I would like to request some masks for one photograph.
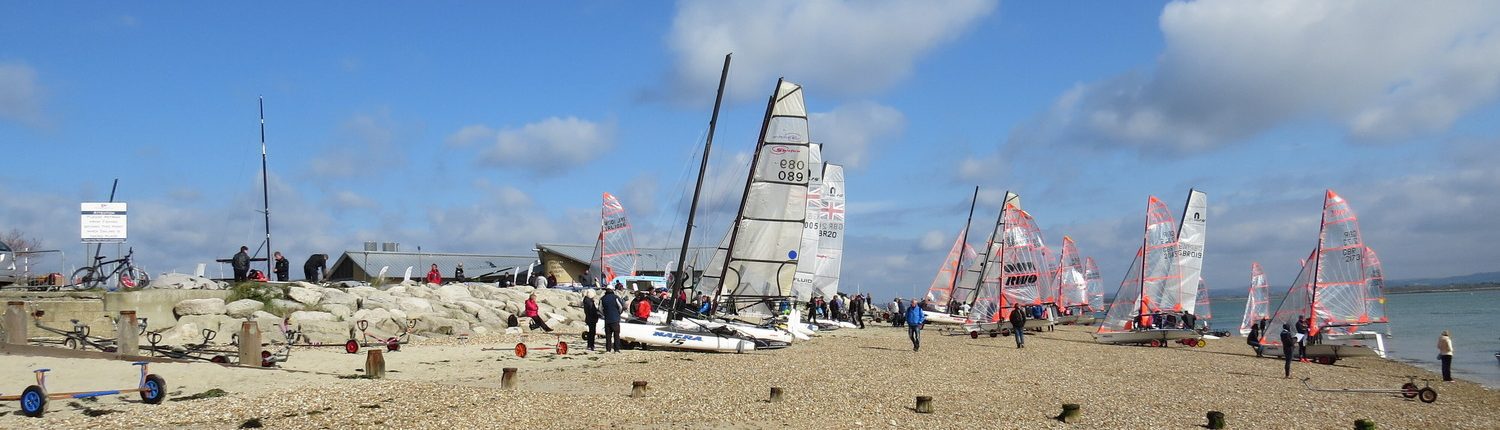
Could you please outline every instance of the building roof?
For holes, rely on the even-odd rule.
[[[523,271],[538,260],[535,255],[500,255],[476,254],[420,252],[401,252],[350,250],[344,252],[331,267],[330,273],[337,272],[340,265],[351,264],[355,269],[371,276],[378,274],[381,267],[389,267],[386,276],[393,278],[403,276],[406,267],[413,267],[413,278],[424,276],[431,264],[437,264],[445,277],[451,277],[454,269],[458,264],[463,264],[466,276],[472,278],[504,271],[508,273],[518,266]]]
[[[675,266],[680,253],[681,248],[636,248],[639,255],[637,262],[637,271],[648,272],[664,272],[669,262]],[[550,252],[586,265],[592,260],[595,244],[551,244],[537,243],[537,250]],[[709,246],[705,247],[689,247],[686,264],[699,270],[706,268],[716,247]]]

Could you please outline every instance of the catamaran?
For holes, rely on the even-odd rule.
[[[1149,197],[1143,242],[1103,322],[1094,336],[1097,342],[1112,344],[1148,344],[1152,346],[1166,346],[1170,341],[1189,339],[1196,340],[1195,344],[1202,345],[1201,335],[1190,327],[1179,327],[1180,315],[1193,313],[1195,306],[1196,283],[1201,279],[1201,271],[1192,284],[1184,284],[1184,271],[1201,268],[1206,210],[1206,193],[1191,189],[1183,222],[1193,225],[1188,235],[1179,235],[1170,211],[1163,202],[1154,196]],[[1186,249],[1180,245],[1188,241]]]
[[[1261,266],[1258,262],[1252,262],[1251,269],[1251,279],[1245,309],[1239,329],[1240,336],[1248,336],[1253,326],[1270,318],[1269,301],[1269,285]]]
[[[1326,190],[1318,247],[1313,250],[1272,317],[1261,341],[1269,354],[1279,356],[1284,353],[1279,336],[1283,324],[1293,327],[1302,319],[1308,320],[1308,337],[1304,357],[1329,365],[1342,358],[1365,356],[1385,357],[1384,339],[1381,333],[1361,329],[1373,324],[1388,323],[1384,310],[1383,279],[1376,254],[1363,243],[1356,215],[1347,202],[1332,190]]]

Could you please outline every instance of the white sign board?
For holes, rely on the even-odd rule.
[[[121,243],[126,241],[127,236],[126,203],[120,202],[112,203],[81,203],[81,238],[83,243]]]

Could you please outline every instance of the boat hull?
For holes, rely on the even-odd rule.
[[[1180,339],[1198,339],[1202,336],[1196,331],[1184,329],[1154,329],[1149,330],[1122,332],[1094,333],[1095,342],[1107,344],[1148,344],[1154,341],[1163,344]]]
[[[732,337],[718,336],[703,330],[688,330],[675,327],[633,323],[620,323],[620,340],[653,348],[711,352],[730,352],[741,353],[755,350],[757,347],[754,341]],[[602,334],[602,322],[599,330]]]

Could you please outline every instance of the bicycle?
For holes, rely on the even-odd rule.
[[[133,265],[133,246],[123,258],[105,261],[106,256],[96,256],[94,265],[80,268],[73,273],[72,277],[74,289],[93,289],[108,286],[112,286],[111,290],[120,289],[139,288],[148,285],[150,281],[150,276],[146,271]],[[110,265],[114,265],[111,270],[106,270]],[[113,279],[113,284],[109,283]]]

